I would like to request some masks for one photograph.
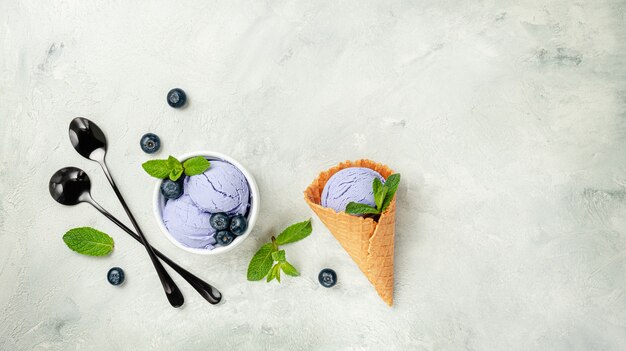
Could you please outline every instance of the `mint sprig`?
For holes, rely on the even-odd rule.
[[[185,175],[190,176],[201,174],[207,170],[210,166],[210,162],[203,157],[199,156],[184,161],[183,166]]]
[[[281,263],[281,268],[285,274],[296,277],[300,275],[299,273],[294,266],[289,263],[289,262],[286,261]]]
[[[309,220],[297,223],[290,226],[281,232],[276,239],[276,245],[282,245],[295,242],[301,240],[311,234],[312,228],[310,218]]]
[[[393,199],[397,190],[401,178],[400,174],[391,174],[387,179],[384,186],[387,188],[387,192],[385,193],[384,200],[381,207],[381,213],[385,211]]]
[[[114,247],[114,240],[107,234],[90,227],[80,227],[78,228],[74,228],[70,230],[63,235],[63,240],[70,249],[80,254],[92,256],[104,256],[110,254]]]
[[[249,264],[247,272],[247,279],[251,281],[258,281],[267,276],[266,281],[269,282],[275,279],[280,283],[281,279],[281,270],[286,274],[290,276],[299,276],[299,273],[295,267],[286,260],[285,250],[280,250],[279,245],[289,244],[303,239],[310,235],[312,231],[311,220],[308,220],[291,225],[282,232],[276,237],[272,236],[270,242],[263,245],[252,258]]]
[[[272,243],[267,243],[262,246],[253,257],[250,262],[247,273],[248,280],[256,281],[264,278],[268,273],[272,267],[273,261],[272,255],[274,248]]]
[[[280,283],[281,282],[280,269],[280,263],[278,263],[272,267],[267,277],[267,282],[269,282],[275,279]]]
[[[280,250],[278,251],[272,252],[272,257],[274,261],[283,262],[287,261],[286,260],[286,255],[284,250]]]
[[[169,166],[167,160],[151,160],[142,164],[142,168],[149,174],[152,176],[160,179],[167,178],[171,171]]]
[[[170,155],[167,160],[167,164],[169,169],[170,169],[169,178],[173,181],[177,181],[175,180],[179,179],[183,172],[183,167],[180,161],[177,160],[177,159]]]
[[[400,180],[400,174],[393,174],[389,176],[384,184],[377,178],[375,178],[372,185],[376,207],[374,207],[364,204],[353,202],[348,203],[345,212],[349,214],[360,215],[378,215],[384,212],[388,207],[396,193]]]
[[[163,179],[168,178],[173,181],[179,180],[183,173],[188,176],[198,175],[206,171],[210,166],[210,162],[201,156],[191,158],[182,163],[174,157],[170,155],[168,159],[162,160],[164,159],[151,160],[142,164],[142,168],[150,175],[156,178]]]
[[[350,202],[346,207],[346,213],[351,214],[365,215],[366,214],[380,214],[381,212],[377,208],[364,204],[354,202]]]

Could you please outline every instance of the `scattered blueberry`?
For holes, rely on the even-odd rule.
[[[140,141],[140,145],[142,150],[146,153],[150,154],[154,153],[158,151],[160,147],[160,138],[156,135],[152,133],[148,133],[143,135]]]
[[[227,215],[226,213],[220,212],[221,213],[216,213],[211,215],[210,218],[210,224],[214,229],[218,231],[227,230],[230,224],[230,219]]]
[[[165,198],[170,199],[176,199],[180,197],[183,193],[183,187],[182,176],[179,180],[175,181],[168,179],[164,179],[160,187],[161,193]]]
[[[225,246],[229,245],[234,240],[235,236],[231,233],[228,231],[224,230],[216,232],[216,237],[215,237],[218,244]]]
[[[246,219],[243,215],[239,214],[231,218],[230,225],[229,230],[230,228],[230,232],[237,236],[244,234],[247,228],[247,221]]]
[[[167,95],[167,101],[170,106],[174,108],[179,108],[185,105],[186,101],[186,96],[185,92],[181,89],[177,88],[170,90]]]
[[[329,288],[335,285],[337,281],[337,276],[335,272],[335,271],[329,268],[324,268],[326,269],[321,270],[318,276],[318,279],[321,285],[327,288]]]
[[[109,283],[116,286],[120,285],[124,282],[125,276],[124,272],[121,268],[117,267],[113,267],[108,271],[107,275],[107,279]]]

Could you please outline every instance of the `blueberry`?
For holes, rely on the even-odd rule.
[[[237,236],[244,234],[247,228],[247,222],[246,218],[242,215],[238,214],[231,218],[230,225],[229,230],[230,228],[230,232]]]
[[[179,108],[185,105],[186,101],[186,96],[185,92],[181,89],[177,88],[170,90],[167,95],[167,101],[170,106],[174,108]]]
[[[335,271],[329,268],[324,268],[326,269],[321,270],[318,276],[318,279],[321,285],[327,288],[329,288],[335,285],[337,281],[337,276],[335,272]]]
[[[180,197],[183,193],[183,187],[182,176],[179,180],[175,181],[168,179],[164,179],[160,187],[161,193],[165,198],[170,199],[176,199]]]
[[[214,229],[218,231],[227,230],[230,224],[230,219],[227,215],[226,213],[220,212],[221,213],[216,213],[211,215],[210,218],[210,224]]]
[[[160,138],[156,135],[152,133],[148,133],[143,135],[140,141],[140,145],[142,150],[146,153],[150,154],[154,153],[158,151],[160,147]]]
[[[234,240],[235,236],[231,233],[229,231],[223,230],[217,232],[215,237],[218,244],[225,246],[229,245]]]
[[[125,276],[124,272],[121,268],[117,267],[113,267],[108,271],[107,275],[107,279],[109,283],[116,286],[120,285],[124,282]]]

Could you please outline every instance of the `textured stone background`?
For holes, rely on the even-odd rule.
[[[626,4],[622,1],[307,1],[4,1],[0,1],[0,350],[270,349],[501,350],[625,350],[626,342]],[[312,215],[302,199],[302,190],[322,170],[342,160],[362,157],[387,163],[404,175],[398,201],[395,307],[387,308],[341,247],[317,221],[310,239],[287,247],[287,254],[304,275],[275,285],[245,281],[247,261],[260,244],[287,225]],[[137,146],[143,132],[157,132],[164,142],[161,156],[205,149],[227,153],[245,164],[256,175],[262,194],[261,218],[252,238],[231,253],[218,257],[197,257],[177,249],[159,232],[150,205],[155,181],[144,174],[139,165],[148,158]],[[226,303],[211,307],[178,277],[187,302],[180,311],[169,307],[143,249],[87,205],[71,208],[59,206],[47,194],[49,175],[62,166],[77,165],[92,175],[94,197],[122,219],[124,215],[96,164],[83,160],[71,147],[66,131],[69,120],[78,115],[89,117],[103,127],[110,141],[109,164],[126,198],[153,244],[224,291]],[[117,245],[112,256],[100,259],[78,256],[65,247],[60,236],[71,227],[90,225],[114,235]],[[191,104],[183,111],[166,106],[165,93],[174,86],[187,90]],[[317,272],[326,265],[338,271],[340,283],[328,291],[316,283]],[[129,280],[121,289],[109,286],[105,272],[114,264],[125,268]]]

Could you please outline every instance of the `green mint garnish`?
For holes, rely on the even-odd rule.
[[[286,228],[276,239],[273,235],[270,242],[263,245],[252,258],[249,264],[247,272],[247,279],[251,281],[258,281],[266,277],[266,281],[269,282],[275,279],[280,283],[281,279],[281,270],[286,274],[290,276],[299,276],[297,269],[287,261],[285,251],[280,249],[278,245],[282,245],[295,242],[303,239],[310,235],[312,231],[311,221],[309,220],[297,223]]]
[[[276,245],[282,245],[295,242],[303,239],[311,233],[312,229],[310,218],[309,220],[297,223],[290,226],[280,233],[276,239]]]
[[[186,160],[183,164],[173,156],[169,156],[167,160],[151,160],[142,164],[143,169],[150,175],[156,178],[163,179],[168,178],[173,181],[179,180],[183,173],[189,176],[201,174],[207,170],[210,166],[210,162],[203,157],[199,156]]]
[[[375,178],[373,182],[374,195],[375,199],[376,208],[382,208],[382,206],[387,190],[382,183],[378,178]]]
[[[272,252],[272,257],[274,261],[283,262],[287,261],[286,260],[285,250],[280,250],[278,251]]]
[[[175,181],[179,179],[182,175],[183,174],[183,170],[182,167],[180,168],[172,169],[169,175],[170,180]]]
[[[142,164],[143,169],[150,175],[157,178],[162,179],[167,178],[171,171],[169,166],[167,160],[151,160]]]
[[[267,282],[269,282],[273,280],[275,278],[280,284],[281,279],[280,274],[280,269],[281,263],[277,263],[272,267],[268,276],[267,277]]]
[[[366,204],[362,204],[354,202],[350,202],[346,207],[346,208],[345,212],[349,214],[378,214],[381,212],[376,208],[372,207]]]
[[[288,275],[293,276],[295,277],[300,275],[299,273],[294,266],[289,263],[289,262],[286,261],[281,263],[281,267],[284,273]]]
[[[203,157],[199,156],[186,160],[183,165],[185,175],[190,176],[201,174],[207,170],[210,166],[210,162]]]
[[[348,203],[345,212],[349,214],[362,215],[372,214],[375,215],[383,213],[387,208],[393,199],[397,190],[400,180],[400,174],[393,174],[389,176],[384,184],[377,178],[374,179],[372,187],[373,187],[374,199],[377,208],[364,204],[353,202]]]
[[[63,235],[63,240],[70,249],[78,253],[91,256],[104,256],[110,254],[114,247],[114,240],[108,235],[91,227],[81,227],[77,228],[74,228],[70,230]]]
[[[250,262],[247,272],[247,279],[251,281],[257,281],[263,279],[270,271],[272,267],[273,261],[272,254],[274,250],[274,247],[272,243],[267,243],[261,247],[253,257]]]
[[[169,176],[170,180],[175,181],[179,179],[183,172],[183,167],[181,163],[177,159],[170,155],[167,160],[167,163],[170,170]]]
[[[401,178],[400,174],[391,174],[387,179],[384,186],[388,189],[386,192],[381,208],[381,213],[385,211],[393,199],[397,190]]]

